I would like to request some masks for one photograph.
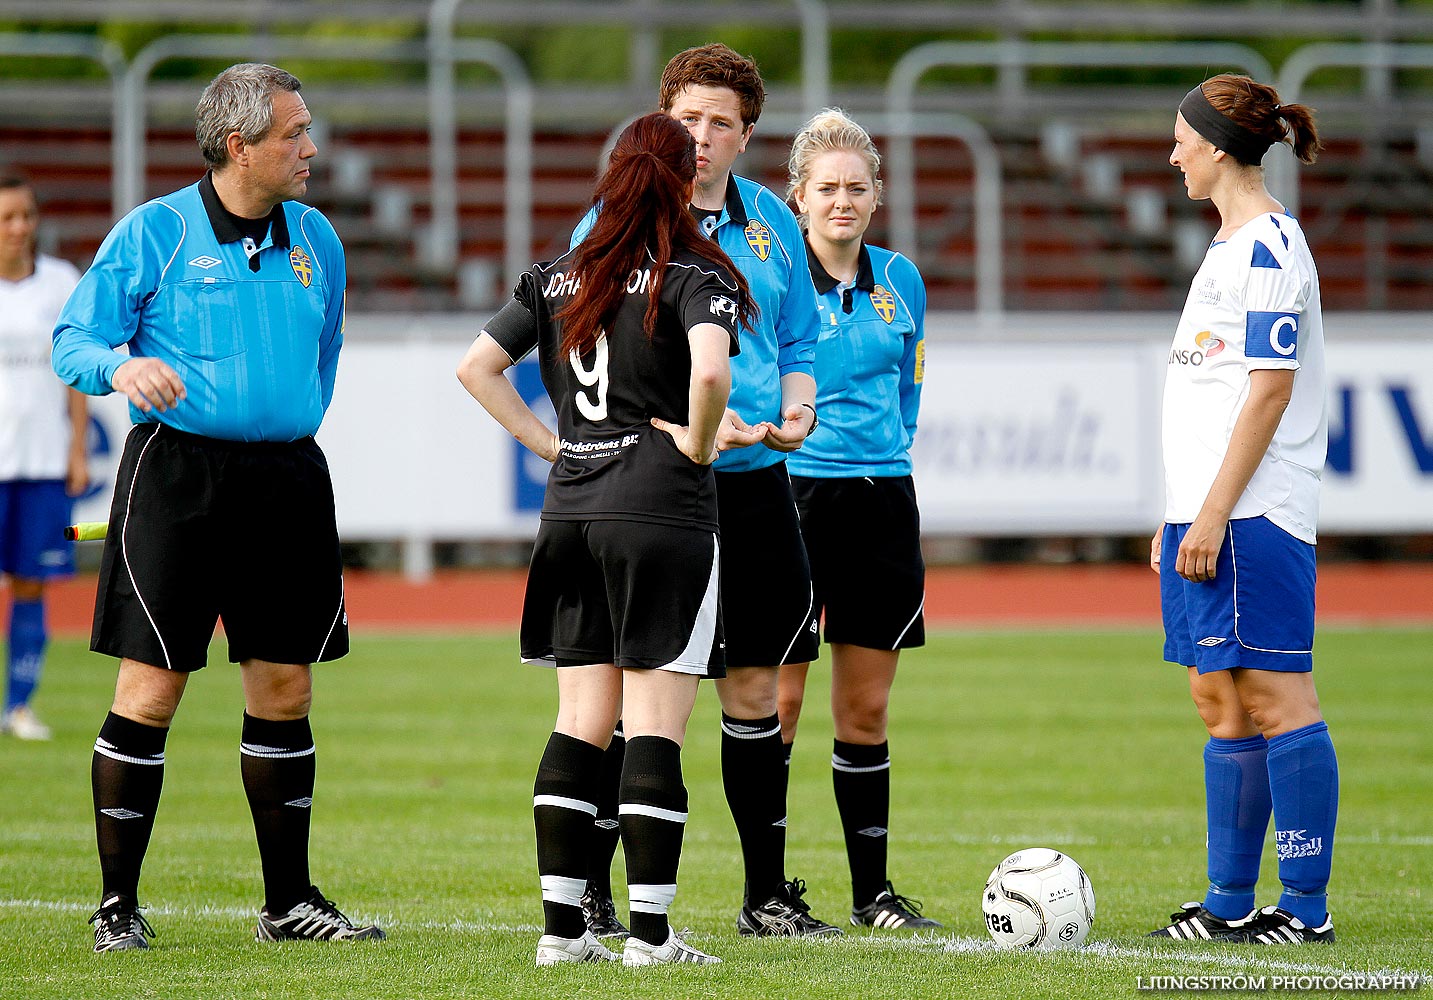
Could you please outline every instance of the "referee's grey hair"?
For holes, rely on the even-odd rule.
[[[866,130],[839,108],[826,108],[807,121],[796,135],[788,160],[788,179],[787,200],[793,202],[795,193],[808,182],[813,161],[817,156],[830,151],[847,151],[856,153],[866,159],[875,188],[877,204],[881,201],[883,183],[879,176],[881,157],[875,144]],[[803,212],[799,218],[803,229],[807,228],[808,221]]]
[[[246,143],[257,143],[268,133],[273,121],[273,94],[284,91],[297,93],[301,88],[300,80],[288,72],[268,64],[244,63],[229,67],[212,80],[201,95],[195,110],[196,138],[206,162],[212,167],[219,167],[228,162],[227,137],[236,131]]]

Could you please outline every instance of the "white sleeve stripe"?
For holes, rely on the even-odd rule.
[[[789,267],[795,267],[791,254],[787,249],[779,234],[777,227],[773,226],[762,210],[760,204],[763,194],[770,194],[773,199],[777,196],[762,185],[758,191],[752,207],[754,212],[771,235],[772,239],[780,250]]]
[[[161,200],[156,199],[155,203],[159,204],[173,212],[179,218],[181,227],[179,239],[174,248],[168,260],[159,274],[158,282],[162,282],[169,269],[178,255],[182,247],[187,234],[187,223],[182,213],[172,206]]]
[[[309,245],[310,253],[310,258],[322,274],[324,270],[315,246],[313,238],[307,231],[305,220],[310,213],[318,211],[310,206],[301,215],[298,220],[298,225],[302,234]]]
[[[714,277],[726,287],[736,292],[738,286],[733,282],[729,281],[721,272],[694,264],[686,264],[675,261],[669,261],[667,267],[679,267],[698,271],[700,273]]]
[[[905,307],[906,313],[911,317],[913,328],[917,320],[913,310],[900,291],[891,271],[891,267],[899,255],[894,253],[887,261],[883,269],[887,284],[888,291]]]

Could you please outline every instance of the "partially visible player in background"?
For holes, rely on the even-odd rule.
[[[806,232],[808,265],[820,300],[821,331],[816,354],[817,407],[822,421],[788,464],[812,573],[816,608],[825,615],[824,632],[831,651],[831,707],[834,721],[833,780],[852,880],[852,924],[888,930],[939,927],[939,922],[921,915],[919,903],[897,893],[887,875],[891,761],[887,737],[889,700],[901,650],[924,645],[924,567],[911,457],[923,380],[926,291],[917,267],[901,254],[865,243],[864,236],[881,197],[880,155],[866,131],[838,109],[827,109],[809,120],[798,133],[789,156],[789,190]],[[791,663],[781,667],[779,707],[788,765],[803,702],[809,663]]]
[[[746,149],[764,105],[765,87],[755,62],[718,43],[678,52],[664,68],[659,89],[659,108],[683,124],[697,143],[697,182],[689,209],[704,233],[719,244],[745,276],[760,311],[758,321],[742,330],[742,353],[733,361],[731,401],[717,440],[716,477],[723,549],[721,589],[727,639],[727,676],[716,683],[722,710],[721,760],[724,789],[741,845],[745,879],[736,923],[742,935],[801,937],[841,934],[840,929],[811,915],[802,879],[786,879],[786,772],[777,703],[779,665],[809,661],[819,648],[809,569],[784,459],[800,448],[817,423],[813,366],[817,330],[816,298],[805,261],[800,230],[786,202],[760,184],[731,173],[736,159]],[[609,896],[600,895],[613,850],[609,801],[599,804],[587,913],[595,933],[621,935]],[[593,209],[573,234],[573,246],[582,240],[596,215]],[[620,762],[620,736],[609,749],[608,772]]]
[[[53,367],[67,383],[93,395],[124,392],[133,422],[121,460],[100,574],[91,649],[120,659],[114,701],[94,745],[91,776],[102,883],[101,904],[93,916],[96,952],[147,948],[150,930],[138,907],[138,885],[161,793],[167,735],[191,673],[205,667],[216,622],[223,618],[230,661],[240,663],[244,700],[239,760],[259,848],[265,896],[254,934],[258,940],[379,940],[380,928],[354,925],[309,879],[309,833],[315,783],[311,663],[337,659],[348,652],[348,628],[332,485],[326,458],[313,438],[332,399],[343,328],[346,267],[342,245],[326,217],[295,199],[305,195],[316,146],[308,136],[312,120],[294,76],[274,66],[241,63],[222,71],[205,89],[195,110],[197,140],[208,170],[196,183],[140,205],[116,224],[63,310],[54,332]]]
[[[1210,737],[1204,749],[1209,887],[1203,903],[1188,903],[1151,937],[1264,944],[1332,943],[1335,936],[1327,905],[1339,789],[1337,760],[1311,676],[1315,621],[1315,548],[1320,482],[1327,452],[1327,391],[1319,277],[1302,228],[1266,190],[1260,161],[1272,145],[1287,141],[1300,161],[1313,163],[1321,145],[1310,108],[1281,104],[1275,89],[1242,76],[1218,75],[1193,88],[1179,105],[1170,162],[1182,172],[1189,199],[1213,201],[1221,225],[1196,275],[1169,356],[1162,409],[1167,521],[1151,540],[1151,566],[1160,573],[1167,661],[1186,666],[1191,693]],[[1282,892],[1278,904],[1254,910],[1260,861],[1271,811]]]
[[[0,176],[0,572],[9,577],[10,598],[4,710],[0,730],[26,740],[49,740],[51,731],[37,717],[29,704],[41,677],[47,638],[44,596],[46,581],[73,572],[73,547],[62,535],[70,515],[71,500],[88,486],[86,454],[87,410],[84,395],[63,386],[49,365],[54,322],[80,275],[72,264],[37,252],[38,204],[32,186],[19,175],[4,174]]]
[[[552,464],[524,602],[521,644],[523,660],[557,667],[558,718],[539,765],[533,794],[544,921],[535,964],[616,960],[588,928],[582,907],[603,756],[620,712],[625,714],[626,743],[617,810],[627,866],[631,928],[621,959],[629,966],[720,961],[686,944],[668,923],[688,809],[680,751],[701,678],[723,675],[723,636],[718,589],[721,551],[712,461],[730,386],[729,356],[738,353],[738,325],[753,318],[748,287],[726,254],[702,234],[686,210],[697,175],[697,148],[685,130],[665,114],[653,113],[638,119],[621,133],[594,197],[604,208],[581,246],[525,274],[512,300],[486,325],[458,368],[464,387],[520,442]],[[559,422],[555,436],[525,404],[502,373],[534,349]]]

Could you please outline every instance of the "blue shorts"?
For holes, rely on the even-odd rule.
[[[1264,517],[1230,520],[1212,580],[1192,584],[1175,573],[1176,554],[1190,524],[1165,524],[1162,540],[1160,572],[1163,619],[1165,631],[1164,660],[1195,668],[1202,674],[1235,667],[1294,672],[1311,671],[1314,633],[1316,567],[1314,546],[1294,537]]]
[[[21,579],[40,580],[69,575],[74,571],[73,544],[64,539],[64,531],[71,515],[71,501],[61,480],[17,480],[0,482],[0,571]]]

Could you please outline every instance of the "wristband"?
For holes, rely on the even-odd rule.
[[[814,406],[806,403],[801,403],[799,405],[810,410],[813,416],[813,422],[805,437],[809,437],[814,432],[819,424],[819,417]]]

